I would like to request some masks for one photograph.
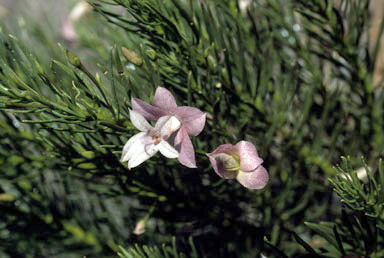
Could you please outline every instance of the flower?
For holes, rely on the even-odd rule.
[[[254,145],[247,141],[240,141],[235,146],[231,144],[225,144],[221,145],[211,153],[207,154],[214,170],[221,178],[230,179],[236,178],[239,183],[245,187],[251,189],[260,189],[266,186],[269,179],[268,171],[262,166],[263,160],[259,157],[256,149]]]
[[[149,120],[155,121],[163,116],[174,116],[180,121],[181,125],[174,138],[173,145],[179,153],[178,161],[182,164],[191,168],[196,168],[194,148],[190,139],[189,136],[197,136],[204,128],[206,117],[205,113],[196,108],[187,106],[177,106],[175,98],[172,95],[168,90],[162,87],[157,87],[153,101],[153,105],[151,105],[135,98],[131,100],[133,110],[139,113]]]
[[[368,182],[368,175],[369,171],[372,171],[372,168],[370,167],[368,167],[368,171],[365,168],[366,167],[362,167],[356,170],[356,172],[357,178],[363,182],[366,183]],[[350,174],[346,173],[343,173],[339,175],[344,179],[352,180],[352,178]]]
[[[128,168],[130,169],[139,165],[154,155],[159,151],[163,155],[168,158],[177,158],[179,155],[178,151],[169,144],[167,140],[171,134],[180,128],[181,122],[174,116],[164,116],[160,117],[153,128],[142,115],[130,109],[130,118],[133,125],[142,132],[135,135],[128,140],[123,149],[121,158],[121,162],[125,162],[128,161]]]

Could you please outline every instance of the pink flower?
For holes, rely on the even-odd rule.
[[[162,87],[157,87],[153,101],[153,106],[136,98],[132,98],[132,106],[133,110],[139,113],[149,120],[157,121],[161,116],[174,116],[181,122],[181,126],[175,136],[173,145],[179,153],[178,161],[182,164],[191,168],[196,168],[194,148],[190,139],[189,136],[197,136],[204,128],[206,117],[205,113],[196,108],[187,106],[177,106],[175,98],[172,95],[168,90]]]
[[[231,144],[224,144],[219,146],[216,150],[211,153],[207,154],[214,170],[221,178],[230,179],[236,178],[239,183],[245,187],[251,189],[260,189],[266,186],[269,179],[268,171],[262,166],[263,160],[258,155],[256,148],[252,143],[245,141],[240,141],[235,146]]]

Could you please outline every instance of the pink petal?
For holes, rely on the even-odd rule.
[[[209,156],[213,155],[212,156],[216,155],[220,153],[225,153],[231,155],[239,155],[236,147],[231,144],[223,144],[219,146],[211,153],[207,154]]]
[[[198,109],[193,107],[185,106],[180,106],[182,107],[177,107],[175,111],[175,115],[181,122],[183,126],[187,131],[188,135],[192,136],[196,136],[201,133],[204,127],[206,119],[206,114]]]
[[[215,172],[222,178],[231,179],[236,177],[237,172],[232,171],[228,171],[223,168],[223,164],[216,159],[218,155],[222,154],[223,153],[230,155],[238,155],[236,148],[231,144],[224,144],[222,145],[221,145],[217,148],[211,153],[207,154],[208,157]]]
[[[254,170],[258,167],[263,163],[263,161],[258,155],[256,148],[252,143],[245,141],[240,141],[240,142],[236,144],[236,148],[238,149],[240,158],[240,169],[244,172],[250,172]]]
[[[168,113],[166,112],[161,108],[153,106],[147,103],[136,98],[132,98],[131,101],[132,109],[137,112],[144,116],[146,119],[154,121],[158,119],[160,117],[167,115]]]
[[[177,107],[176,101],[171,92],[166,89],[162,87],[158,87],[156,90],[155,95],[153,101],[153,105],[162,109],[166,111],[169,110],[173,109]]]
[[[269,179],[269,176],[267,171],[263,166],[259,166],[256,170],[247,173],[245,172],[240,171],[236,178],[240,184],[247,188],[252,189],[260,189],[264,188],[267,184]]]
[[[178,152],[179,150],[179,155],[178,159],[181,164],[190,168],[197,168],[195,158],[194,148],[186,130],[182,127],[183,128],[180,128],[174,140],[175,147]]]

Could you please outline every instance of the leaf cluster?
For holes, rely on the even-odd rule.
[[[304,225],[304,221],[313,221],[340,216],[339,208],[328,204],[334,200],[330,183],[350,208],[372,218],[382,211],[379,200],[383,196],[378,179],[367,186],[341,179],[330,181],[326,179],[337,174],[333,167],[341,155],[366,156],[368,165],[372,165],[384,151],[382,83],[373,86],[372,80],[379,41],[372,50],[366,37],[369,19],[367,8],[369,1],[296,1],[252,1],[245,10],[236,1],[116,0],[91,0],[94,11],[85,21],[77,23],[78,43],[71,45],[65,42],[54,44],[42,29],[21,28],[16,37],[1,29],[0,34],[0,105],[2,121],[0,129],[1,155],[0,198],[21,200],[30,208],[21,213],[16,201],[6,201],[3,227],[13,233],[17,224],[19,233],[8,239],[7,248],[1,249],[4,254],[25,256],[112,255],[118,251],[118,245],[129,246],[152,243],[171,243],[173,235],[185,240],[192,234],[202,256],[241,257],[265,254],[280,257],[296,256],[305,252],[323,254],[326,243],[322,242],[320,250],[316,249],[313,236]],[[155,157],[131,172],[119,161],[122,145],[136,132],[128,118],[131,96],[149,102],[157,86],[162,86],[172,91],[180,105],[194,106],[207,112],[207,123],[203,133],[193,139],[199,168],[195,170],[186,169],[174,161]],[[254,142],[272,178],[267,188],[256,192],[248,191],[232,181],[220,180],[213,172],[205,155],[223,143],[235,143],[241,140]],[[356,247],[362,255],[366,255],[359,242],[352,244],[346,240],[351,229],[342,220],[337,227],[336,248],[341,256],[339,237],[345,249]],[[120,255],[173,255],[164,249],[133,247]],[[145,235],[137,236],[132,233],[136,223],[152,210]],[[36,220],[40,220],[45,236],[30,227]],[[37,235],[29,243],[20,233],[32,231]],[[33,187],[19,187],[20,179],[38,175],[26,181]],[[365,234],[362,227],[352,226],[357,237]],[[45,45],[29,45],[25,35]],[[321,231],[330,236],[333,226]],[[11,249],[12,245],[24,247],[17,251]],[[351,164],[359,164],[358,159],[351,158]]]

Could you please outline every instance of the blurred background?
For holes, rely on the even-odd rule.
[[[57,26],[63,22],[65,16],[68,12],[70,7],[79,1],[73,0],[35,0],[31,1],[25,0],[0,0],[0,16],[5,22],[9,23],[9,21],[15,21],[14,17],[15,18],[19,18],[26,15],[39,20],[39,17],[46,16],[51,17],[51,21],[53,22],[52,26]],[[45,20],[41,19],[43,21]]]
[[[61,28],[70,12],[72,7],[83,0],[35,0],[31,1],[25,0],[0,0],[0,21],[7,25],[8,28],[12,31],[16,24],[22,24],[25,20],[22,18],[28,18],[28,20],[42,21],[44,22],[48,20],[50,21],[48,28],[52,29],[51,33],[56,34],[58,38],[60,38]],[[380,31],[380,24],[381,18],[384,14],[384,0],[372,0],[370,6],[371,19],[370,38],[376,39]],[[374,75],[374,84],[376,84],[383,78],[384,70],[384,41],[381,45],[378,56],[379,56]],[[253,0],[240,0],[240,6],[246,6]],[[335,4],[338,4],[342,0],[334,0]],[[373,48],[374,41],[373,39],[371,42]]]

